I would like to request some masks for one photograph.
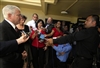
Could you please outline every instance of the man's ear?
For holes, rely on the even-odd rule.
[[[12,14],[10,13],[8,13],[8,18],[10,18]]]
[[[96,24],[96,21],[93,21],[93,25],[96,26],[97,22]]]

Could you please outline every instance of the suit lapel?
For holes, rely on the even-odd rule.
[[[8,32],[13,33],[18,39],[19,35],[18,34],[15,30],[8,22],[4,20],[4,22],[2,23],[5,27],[6,28],[5,31],[8,30]]]

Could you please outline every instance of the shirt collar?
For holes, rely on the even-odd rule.
[[[15,29],[15,25],[10,21],[6,19],[5,20]]]
[[[36,22],[34,20],[31,21]]]

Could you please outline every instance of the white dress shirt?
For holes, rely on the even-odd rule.
[[[15,25],[11,22],[9,20],[5,19],[11,26],[15,29]]]
[[[25,24],[28,25],[30,28],[30,26],[34,29],[32,30],[37,30],[35,21],[33,20],[30,21]]]

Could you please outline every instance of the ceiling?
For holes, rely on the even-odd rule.
[[[54,15],[67,16],[71,16],[82,17],[86,17],[88,15],[92,14],[96,14],[100,15],[100,0],[1,0],[1,4],[5,4],[4,5],[9,3],[10,4],[14,4],[20,7],[31,8],[32,8],[36,9],[41,10],[43,11],[45,15]],[[62,12],[63,10],[68,12],[68,14],[61,14],[61,10]]]

